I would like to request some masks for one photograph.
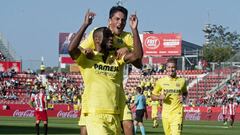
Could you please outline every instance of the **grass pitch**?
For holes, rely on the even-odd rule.
[[[212,121],[184,121],[183,131],[182,135],[240,135],[240,122],[235,122],[233,128],[229,128],[226,126],[224,126],[222,122]],[[0,117],[0,134],[8,135],[12,134],[13,135],[35,135],[35,131],[34,129],[35,123],[35,119],[33,118],[28,118],[8,117]],[[52,135],[79,135],[80,132],[79,127],[77,124],[78,123],[78,119],[49,118],[49,125],[48,133]],[[158,128],[152,128],[152,122],[151,120],[147,120],[145,121],[144,121],[146,132],[147,135],[164,135],[163,131],[161,121],[159,121],[160,124]],[[41,122],[40,126],[40,130],[43,130],[43,125]],[[140,135],[140,129],[138,129],[137,135]],[[40,133],[43,134],[43,132]]]

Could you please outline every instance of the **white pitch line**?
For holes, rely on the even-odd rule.
[[[184,127],[198,127],[211,128],[229,128],[226,126],[221,126],[207,125],[185,125],[183,124]]]

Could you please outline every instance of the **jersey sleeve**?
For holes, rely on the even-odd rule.
[[[161,80],[159,78],[158,82],[157,80],[154,88],[152,92],[152,94],[156,95],[160,95],[162,90],[161,83],[160,84]]]
[[[83,55],[82,52],[78,58],[77,58],[76,62],[78,65],[79,66],[83,65],[82,64],[83,59]]]

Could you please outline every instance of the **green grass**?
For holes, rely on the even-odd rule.
[[[240,133],[240,122],[235,122],[233,128],[227,128],[225,125],[224,127],[222,122],[210,121],[186,121],[184,122],[183,131],[182,135],[239,135]],[[12,134],[17,135],[35,134],[34,125],[35,119],[33,118],[27,118],[7,117],[0,117],[0,134],[8,135]],[[62,135],[79,135],[80,130],[77,124],[78,119],[49,118],[49,134]],[[152,121],[148,120],[144,122],[145,126],[147,135],[164,135],[161,123],[160,121],[160,126],[157,128],[152,128]],[[139,128],[138,130],[138,134],[140,135]],[[42,128],[43,124],[41,124],[41,129],[44,129]]]

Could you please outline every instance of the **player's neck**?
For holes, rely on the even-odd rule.
[[[178,77],[175,75],[173,76],[169,75],[167,76],[171,79],[176,79]]]

